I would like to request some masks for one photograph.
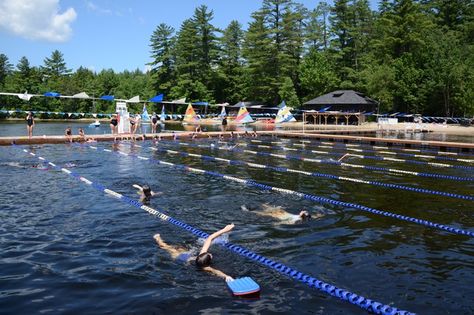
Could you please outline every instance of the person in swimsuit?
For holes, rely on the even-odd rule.
[[[307,210],[301,210],[298,215],[292,214],[286,211],[280,206],[276,207],[272,206],[268,204],[263,204],[261,209],[256,210],[254,209],[248,209],[245,205],[240,208],[245,211],[252,211],[258,215],[271,217],[280,220],[280,223],[285,224],[291,224],[300,223],[311,220],[312,216]],[[318,213],[315,217],[316,218],[322,217],[323,215]]]
[[[113,134],[117,134],[117,130],[118,122],[117,115],[115,114],[113,114],[111,119],[110,122],[111,133]]]
[[[72,135],[72,131],[71,127],[67,127],[65,131],[65,135],[67,140],[72,143],[73,142]]]
[[[169,245],[164,242],[159,234],[155,234],[154,238],[159,246],[163,249],[167,250],[171,254],[172,258],[178,260],[186,262],[190,262],[194,261],[197,267],[204,271],[209,272],[213,274],[226,280],[226,282],[234,280],[232,277],[219,270],[214,268],[210,266],[213,260],[213,255],[209,251],[212,241],[221,235],[225,233],[229,232],[234,228],[234,224],[231,224],[216,232],[215,232],[207,237],[198,255],[194,257],[191,252],[179,247],[174,247]]]
[[[136,184],[133,185],[133,187],[138,189],[140,191],[138,192],[140,195],[140,202],[145,203],[143,204],[148,204],[151,198],[162,194],[162,192],[153,192],[149,186],[147,185],[140,186]]]
[[[224,116],[222,122],[222,131],[224,132],[226,131],[228,122],[227,123],[227,118],[228,117]]]
[[[27,127],[28,137],[31,138],[33,133],[33,128],[35,124],[34,121],[33,115],[31,111],[30,111],[27,116],[26,119],[27,123]]]
[[[152,133],[156,133],[158,122],[158,117],[155,112],[154,112],[152,116],[151,121]]]
[[[87,137],[86,139],[84,131],[82,128],[79,128],[78,133],[81,141],[87,141]]]
[[[134,135],[136,130],[136,121],[134,117],[132,116],[129,117],[130,127],[130,131],[132,135]]]

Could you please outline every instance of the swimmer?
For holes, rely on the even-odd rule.
[[[194,261],[197,267],[207,272],[209,272],[219,277],[223,278],[227,282],[235,280],[230,276],[221,271],[210,266],[213,260],[213,255],[209,251],[212,241],[221,235],[225,233],[229,232],[234,228],[234,224],[231,224],[218,231],[212,234],[205,240],[203,245],[197,257],[192,255],[192,251],[187,251],[183,248],[175,247],[169,245],[164,242],[159,234],[154,235],[154,238],[159,246],[163,249],[167,250],[171,255],[173,259],[180,260],[186,262],[190,262]]]
[[[136,184],[135,184],[131,186],[139,190],[140,198],[140,202],[145,203],[149,202],[151,198],[152,197],[157,196],[162,194],[162,192],[153,192],[149,186],[147,185],[140,186]]]
[[[313,218],[311,214],[306,210],[301,210],[298,215],[292,214],[284,210],[281,206],[275,207],[265,203],[262,206],[262,210],[249,210],[245,205],[241,207],[242,210],[247,211],[252,211],[257,214],[262,216],[266,216],[274,218],[279,219],[281,224],[291,224],[300,223],[311,220]],[[318,218],[324,215],[318,213],[314,218]]]
[[[347,156],[348,156],[352,155],[349,153],[344,154],[340,159],[336,160],[339,162],[340,162]]]

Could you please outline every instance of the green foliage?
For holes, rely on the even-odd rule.
[[[22,57],[14,69],[6,55],[0,53],[0,89],[5,92],[42,94],[47,91],[57,91],[64,95],[70,95],[84,91],[92,96],[111,94],[126,99],[138,95],[145,99],[164,92],[167,99],[187,97],[190,101],[228,102],[233,103],[243,100],[253,100],[275,105],[284,99],[290,106],[297,106],[304,101],[337,89],[354,89],[364,93],[380,102],[380,111],[399,111],[432,115],[455,116],[474,115],[474,7],[470,0],[381,0],[376,12],[370,9],[368,0],[335,0],[332,6],[322,1],[314,8],[307,8],[292,0],[262,0],[261,8],[252,13],[250,22],[245,31],[237,21],[231,21],[223,31],[212,25],[214,12],[205,6],[197,6],[192,17],[184,20],[178,32],[165,24],[158,24],[150,39],[150,70],[147,74],[137,70],[118,73],[106,68],[97,73],[82,67],[73,72],[68,69],[62,53],[55,49],[42,66],[31,65],[26,57]],[[114,106],[112,102],[33,97],[28,103],[14,96],[0,96],[0,102],[10,109],[86,112],[90,111],[111,112]],[[135,110],[142,110],[137,104]]]

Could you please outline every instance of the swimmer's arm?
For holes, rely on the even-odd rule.
[[[153,192],[152,190],[151,195],[154,196],[158,196],[163,194],[163,192]]]
[[[226,280],[226,282],[234,280],[233,278],[223,272],[219,270],[208,266],[203,268],[204,271],[209,272],[217,276]]]
[[[230,231],[234,228],[234,224],[230,224],[228,225],[222,229],[212,234],[206,239],[200,252],[200,254],[203,253],[207,252],[214,239],[225,233]]]
[[[143,188],[140,186],[136,184],[133,184],[132,186],[137,189],[141,191],[143,191]]]

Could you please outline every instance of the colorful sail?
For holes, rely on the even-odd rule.
[[[184,120],[183,118],[183,122],[188,123],[195,123],[199,121],[199,117],[196,114],[191,104],[189,104],[186,110]]]
[[[275,123],[295,122],[296,120],[290,111],[290,108],[285,105],[287,104],[283,101],[280,105],[279,108],[280,108],[275,119]]]
[[[162,106],[162,109],[160,117],[160,119],[163,123],[166,119],[165,108],[163,104]]]
[[[244,104],[242,102],[238,113],[236,119],[235,117],[234,123],[249,123],[254,122],[253,118],[251,117]]]
[[[147,122],[151,121],[151,119],[147,111],[146,106],[144,103],[143,110],[141,116],[143,122]]]

